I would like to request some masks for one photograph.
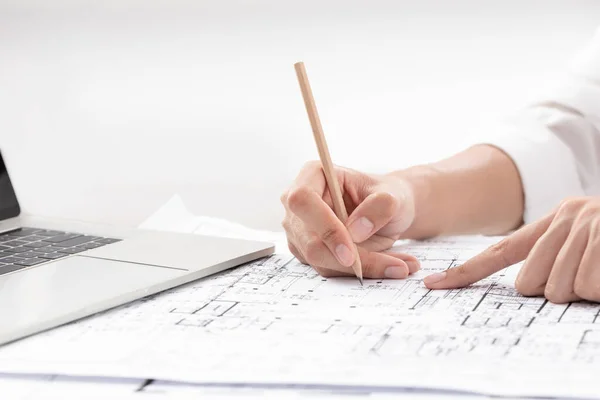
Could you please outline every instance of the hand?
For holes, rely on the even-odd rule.
[[[526,259],[515,283],[516,289],[525,296],[544,296],[553,303],[564,303],[582,300],[600,302],[600,197],[583,197],[564,201],[555,211],[537,222],[527,225],[460,266],[441,273],[428,276],[424,281],[427,287],[433,289],[443,289],[463,287],[480,280],[504,268]]]
[[[336,175],[339,180],[344,200],[349,216],[346,226],[339,220],[333,211],[331,197],[327,188],[326,180],[319,162],[310,162],[303,168],[291,188],[282,195],[281,200],[286,210],[286,215],[282,224],[286,232],[290,250],[300,261],[312,265],[322,276],[349,276],[353,274],[351,267],[355,260],[353,247],[357,242],[364,278],[404,278],[420,269],[418,260],[411,255],[381,251],[389,249],[414,220],[415,214],[413,197],[409,185],[398,178],[390,175],[382,176],[367,175],[347,169],[336,167]]]

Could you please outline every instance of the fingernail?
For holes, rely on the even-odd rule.
[[[443,271],[445,272],[436,273],[428,276],[424,278],[424,283],[427,284],[433,284],[441,281],[445,279],[447,275],[447,272]]]
[[[384,272],[385,277],[393,279],[401,279],[406,278],[407,274],[406,268],[397,266],[390,266],[392,267],[387,267]]]
[[[336,252],[338,259],[342,265],[350,267],[353,264],[354,260],[352,253],[348,247],[342,244],[341,244],[336,247]]]
[[[349,231],[354,241],[360,242],[366,239],[369,235],[373,229],[374,225],[370,220],[365,217],[362,217],[352,223],[349,228]]]
[[[409,271],[414,272],[412,273],[419,271],[421,268],[420,263],[417,261],[408,261],[406,262],[409,268]]]

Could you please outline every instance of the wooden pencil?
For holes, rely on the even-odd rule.
[[[337,179],[324,134],[306,71],[305,67],[303,62],[299,62],[294,65],[313,133],[314,138],[318,151],[328,188],[332,199],[333,209],[337,217],[345,224],[348,218],[347,211],[343,199],[338,179]],[[355,261],[352,268],[362,286],[363,284],[362,266],[361,264],[357,246],[354,244]]]

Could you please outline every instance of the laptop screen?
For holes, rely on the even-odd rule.
[[[20,208],[10,179],[2,156],[0,153],[0,220],[2,220],[18,216],[20,212]]]

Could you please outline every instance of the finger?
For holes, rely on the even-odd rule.
[[[344,274],[352,274],[352,272],[349,268],[342,265],[339,262],[333,255],[329,249],[317,234],[303,230],[297,235],[297,239],[295,244],[297,248],[303,256],[307,263],[321,273],[322,270],[326,270],[337,271]],[[334,276],[341,276],[343,275],[337,274]]]
[[[311,241],[318,242],[318,237],[306,231],[301,220],[295,216],[285,219],[285,225],[291,240],[288,240],[288,246],[293,255],[303,264],[310,264],[303,253],[298,246],[303,248],[308,247],[311,260],[313,263],[312,267],[323,277],[348,276],[353,275],[350,273],[333,270],[315,264],[327,264],[325,257],[321,260],[319,252],[330,253],[328,249],[323,245],[319,248],[317,243],[310,245]],[[339,269],[347,270],[348,269],[339,265]],[[334,260],[334,262],[328,261],[333,265],[338,265]],[[294,243],[298,243],[297,247]]]
[[[381,234],[376,233],[368,239],[360,244],[360,246],[371,251],[383,251],[389,249],[393,246],[396,241],[394,238],[389,237],[380,235]]]
[[[359,247],[359,254],[361,258],[362,270],[364,278],[377,278],[404,279],[409,275],[411,268],[416,270],[417,266],[413,265],[409,267],[408,262],[412,263],[417,260],[410,256],[402,253],[381,253],[368,251]],[[347,267],[340,265],[336,258],[332,256],[327,247],[315,234],[304,247],[302,251],[307,262],[317,270],[322,276],[349,276],[354,274],[348,271]]]
[[[522,295],[529,296],[538,296],[544,294],[545,286],[548,280],[558,254],[565,244],[570,232],[572,222],[565,219],[555,219],[550,225],[548,229],[534,245],[520,271],[515,282],[515,287]]]
[[[300,251],[297,249],[295,245],[288,240],[288,247],[290,251],[301,263],[305,264],[307,263]]]
[[[419,260],[415,257],[411,255],[403,253],[389,252],[389,251],[384,253],[403,260],[407,265],[409,270],[409,274],[413,274],[421,269],[421,265]]]
[[[351,276],[352,274],[347,272],[343,272],[326,268],[316,265],[311,265],[321,276],[326,277],[334,277]],[[288,245],[292,253],[298,260],[304,264],[310,264],[306,260],[302,254],[295,245],[288,241]],[[329,252],[324,245],[321,250]],[[313,251],[319,251],[318,250],[311,250]],[[345,267],[342,269],[347,270]]]
[[[574,286],[574,292],[579,298],[595,302],[600,302],[600,269],[598,265],[598,260],[600,260],[600,229],[592,227],[589,236],[585,251],[582,257],[578,272],[575,279]]]
[[[536,242],[544,233],[548,228],[552,220],[554,214],[550,214],[541,220],[526,226],[459,266],[440,273],[433,274],[425,278],[424,282],[427,287],[431,289],[442,289],[457,288],[467,286],[484,278],[502,269],[521,261],[525,259]]]
[[[299,253],[300,257],[296,256],[300,260],[311,265],[323,276],[349,276],[353,274],[348,268],[340,264],[316,233],[309,232],[301,219],[296,216],[292,216],[286,220],[286,228],[292,238],[289,242],[290,246],[290,251]],[[420,269],[419,261],[413,256],[403,253],[392,252],[384,253],[372,252],[359,246],[359,251],[363,267],[363,274],[365,278],[405,278],[409,273],[413,273]],[[386,276],[386,268],[389,268]]]
[[[384,278],[393,279],[404,279],[409,275],[410,269],[406,262],[401,258],[407,256],[403,254],[371,252],[358,246],[362,267],[363,277],[368,278],[380,279]]]
[[[346,272],[319,267],[313,267],[317,273],[321,276],[325,278],[343,277],[347,277],[354,276],[354,274]]]
[[[574,284],[580,264],[588,243],[589,232],[586,226],[586,229],[573,229],[559,252],[553,264],[550,274],[543,290],[544,297],[552,302],[558,304],[582,300],[574,292]]]
[[[320,161],[312,161],[305,164],[295,179],[290,191],[300,188],[307,188],[317,193],[321,197],[323,197],[326,186],[326,181]]]
[[[304,224],[304,229],[315,233],[325,244],[329,250],[337,259],[340,264],[346,267],[351,267],[355,259],[355,254],[353,250],[354,244],[347,230],[331,208],[326,205],[319,195],[310,189],[303,187],[298,188],[298,189],[291,191],[288,197],[288,204],[290,211],[294,213]]]
[[[295,179],[289,190],[284,193],[281,197],[282,203],[288,208],[288,203],[289,195],[299,189],[313,191],[318,194],[331,209],[333,206],[329,193],[326,189],[327,185],[320,161],[311,161],[305,164]],[[338,172],[338,179],[340,174]]]
[[[391,221],[394,216],[399,212],[400,203],[391,193],[385,192],[377,192],[369,195],[354,211],[348,219],[346,225],[353,240],[357,243],[363,242]]]
[[[284,229],[288,240],[288,247],[290,251],[297,259],[303,263],[307,263],[305,258],[302,252],[299,247],[299,243],[304,237],[307,233],[304,229],[304,225],[298,217],[288,211],[282,223]],[[306,241],[307,239],[303,239]]]

